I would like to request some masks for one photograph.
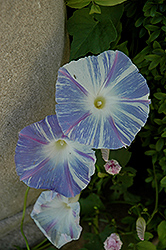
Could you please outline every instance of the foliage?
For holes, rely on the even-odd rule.
[[[145,152],[146,155],[151,156],[152,160],[152,164],[155,165],[156,173],[156,181],[159,182],[159,191],[160,193],[164,187],[165,189],[166,161],[166,151],[165,147],[166,143],[165,135],[166,113],[166,94],[164,93],[166,88],[165,81],[166,83],[166,53],[165,49],[166,41],[166,20],[165,16],[166,10],[166,3],[163,1],[147,1],[143,8],[143,14],[145,15],[138,18],[135,24],[140,30],[139,37],[142,38],[146,38],[146,47],[135,56],[134,61],[138,66],[141,73],[145,75],[146,78],[150,84],[151,94],[151,113],[147,124],[144,130],[140,134],[143,143],[142,145],[147,149]],[[149,177],[145,179],[147,183],[151,182],[153,188],[155,185],[155,181],[153,173],[149,168],[148,170]]]
[[[165,211],[164,189],[166,192],[166,153],[165,144],[166,130],[165,126],[166,122],[166,96],[165,91],[166,71],[166,53],[165,49],[166,45],[166,3],[162,0],[153,0],[143,1],[131,0],[117,5],[106,7],[98,1],[67,1],[68,6],[79,10],[73,10],[73,14],[68,21],[68,30],[71,37],[71,60],[76,59],[89,54],[97,54],[107,49],[120,50],[129,55],[147,80],[151,93],[151,109],[150,116],[147,123],[136,139],[134,148],[111,151],[109,158],[118,160],[123,168],[119,175],[111,177],[105,174],[103,166],[104,162],[99,151],[96,149],[97,161],[96,166],[97,172],[88,188],[82,195],[82,210],[83,220],[91,222],[92,227],[97,212],[98,224],[103,216],[107,222],[106,224],[115,227],[117,232],[121,233],[122,238],[131,231],[132,237],[129,242],[122,247],[122,249],[136,249],[140,250],[149,249],[163,249],[165,242],[164,234],[166,234],[165,221],[166,209]],[[122,233],[121,228],[107,212],[112,203],[118,202],[127,204],[133,206],[128,210],[128,214],[122,218],[122,222],[129,226]],[[147,233],[145,232],[145,241],[139,241],[136,232],[136,221],[141,216],[146,222]],[[136,169],[132,155],[136,146],[138,157],[142,157],[142,166]],[[95,193],[95,197],[99,196],[101,203],[103,199],[105,207],[99,208],[97,199],[93,205],[96,210],[92,208],[92,203],[88,202],[89,198]],[[89,242],[99,241],[101,230],[97,230],[97,236],[89,236]],[[140,181],[148,191],[143,194],[135,192],[135,188],[141,190],[139,186]],[[157,246],[153,245],[152,240],[157,233],[159,238],[159,243]],[[154,196],[148,195],[148,192],[155,192],[155,200]],[[103,249],[99,243],[98,243],[95,249]],[[70,4],[75,2],[80,5],[71,6]],[[143,147],[141,153],[139,151],[139,146]],[[134,186],[134,178],[137,182],[137,186]],[[137,181],[137,174],[142,177]],[[144,176],[139,172],[143,170]],[[146,166],[146,160],[150,163]],[[112,220],[116,223],[112,225]],[[107,236],[112,232],[111,229]],[[148,158],[151,157],[151,163]],[[91,249],[86,246],[85,249]],[[89,246],[93,249],[92,245]],[[147,172],[143,169],[147,169]]]
[[[81,56],[85,56],[86,54],[90,52],[93,54],[97,54],[104,51],[109,49],[111,43],[116,41],[119,39],[118,34],[118,30],[120,27],[120,19],[122,15],[123,11],[123,5],[111,7],[101,7],[101,14],[94,13],[93,15],[89,15],[89,7],[85,8],[75,11],[73,15],[68,22],[68,28],[69,34],[73,36],[73,40],[71,46],[71,51],[70,58],[71,60],[76,59]]]
[[[71,7],[72,8],[77,8],[79,9],[84,7],[88,5],[92,2],[91,9],[89,13],[91,14],[94,13],[101,13],[100,7],[97,5],[108,6],[113,6],[119,4],[120,4],[126,1],[127,0],[93,0],[95,1],[87,0],[67,0],[66,2],[67,6]]]

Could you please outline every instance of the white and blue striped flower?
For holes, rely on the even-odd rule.
[[[117,149],[123,147],[129,146],[141,128],[145,123],[148,117],[150,100],[148,99],[149,93],[149,89],[143,76],[139,73],[137,68],[126,55],[119,51],[110,51],[102,52],[99,56],[91,56],[80,59],[77,61],[73,61],[65,65],[59,69],[56,87],[56,99],[57,103],[56,107],[57,117],[62,130],[68,137],[81,143],[90,145],[94,148],[104,148]]]
[[[19,139],[16,148],[15,160],[17,173],[22,181],[30,187],[53,190],[67,197],[73,197],[81,192],[88,184],[95,170],[95,154],[91,147],[68,139],[68,137],[64,135],[58,123],[56,115],[48,116],[43,120],[26,127],[19,132]]]
[[[67,198],[53,191],[45,191],[41,193],[41,194],[35,204],[33,210],[31,214],[32,219],[33,219],[39,228],[53,245],[54,245],[58,248],[60,248],[65,244],[73,240],[77,240],[80,236],[82,228],[79,224],[80,217],[79,216],[80,210],[80,206],[78,201],[79,195],[73,198]]]

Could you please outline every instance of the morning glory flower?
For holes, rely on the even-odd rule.
[[[53,245],[54,245],[58,248],[60,248],[65,244],[73,240],[77,240],[80,236],[82,228],[79,224],[80,217],[79,216],[80,210],[80,206],[78,201],[79,195],[73,198],[67,198],[53,191],[45,191],[41,193],[41,194],[35,204],[33,210],[31,214],[32,219],[33,219],[39,228]]]
[[[120,250],[121,248],[123,243],[122,242],[120,239],[119,235],[115,233],[112,233],[106,240],[104,243],[104,249],[107,250]]]
[[[30,187],[53,190],[67,197],[73,197],[80,193],[88,184],[95,170],[95,154],[91,147],[68,139],[68,137],[64,135],[58,123],[56,115],[48,116],[43,120],[26,127],[19,132],[19,139],[16,148],[15,160],[17,173],[20,177],[20,180]]]
[[[57,82],[56,85],[56,99],[57,103],[56,107],[57,117],[63,132],[68,137],[81,143],[90,145],[94,148],[103,148],[116,149],[129,146],[141,128],[145,123],[148,117],[150,100],[148,99],[149,91],[145,78],[139,73],[137,68],[125,54],[119,51],[113,51],[109,50],[104,52],[97,56],[91,56],[79,59],[78,61],[73,61],[65,65],[59,69]]]

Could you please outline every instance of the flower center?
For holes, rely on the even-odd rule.
[[[64,202],[62,204],[65,209],[71,209],[71,207],[69,206],[70,205]]]
[[[67,145],[67,143],[63,140],[59,139],[61,140],[56,141],[55,144],[58,149],[64,149]]]
[[[104,108],[105,104],[105,98],[104,98],[100,96],[98,97],[94,100],[94,105],[97,109],[101,109]]]

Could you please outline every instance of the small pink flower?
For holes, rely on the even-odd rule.
[[[122,167],[121,167],[117,161],[112,159],[113,160],[108,160],[106,164],[104,166],[107,173],[114,175],[119,173]]]
[[[105,250],[120,250],[122,246],[123,243],[122,242],[120,239],[119,235],[115,233],[112,233],[106,240],[104,243],[104,246]]]

